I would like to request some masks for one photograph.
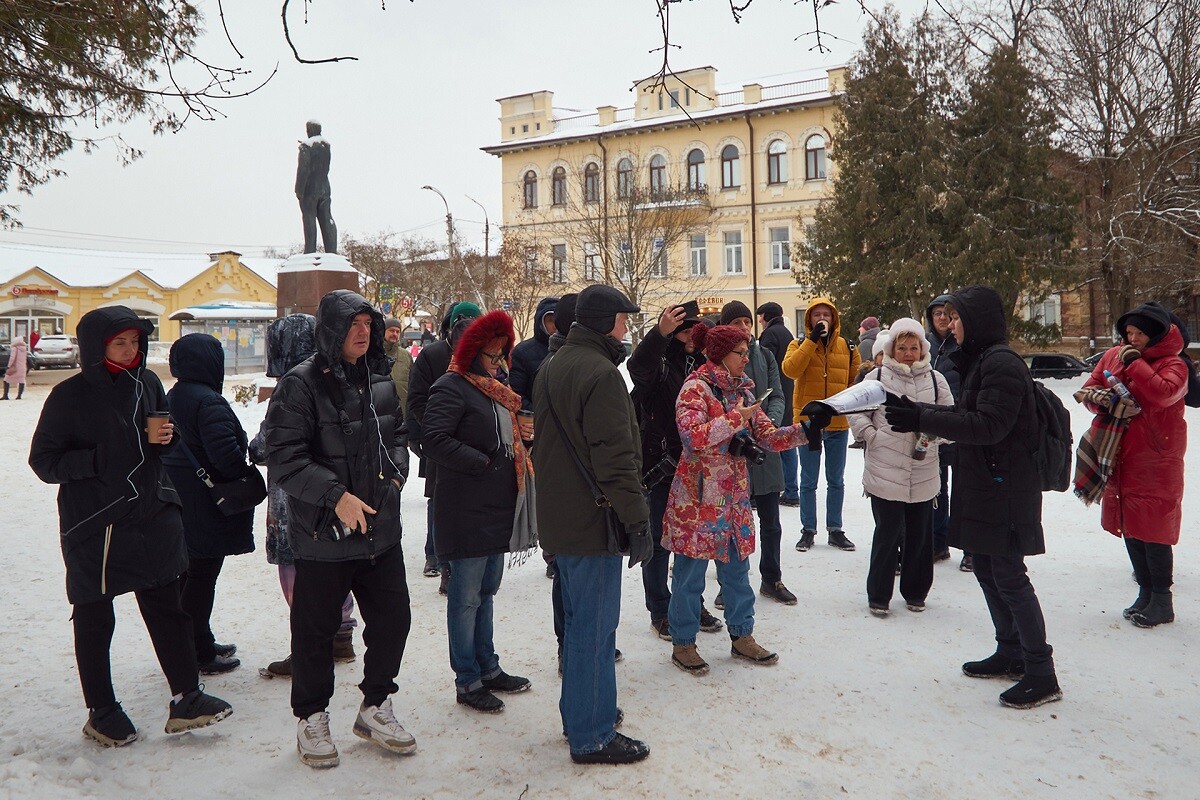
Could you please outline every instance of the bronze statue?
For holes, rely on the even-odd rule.
[[[319,223],[324,253],[337,253],[337,235],[336,226],[331,214],[331,190],[328,176],[331,158],[330,145],[321,135],[321,124],[314,120],[306,122],[307,139],[299,143],[299,150],[295,192],[301,208],[304,237],[304,253],[316,253],[316,230]]]

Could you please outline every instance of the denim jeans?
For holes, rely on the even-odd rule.
[[[800,510],[802,529],[816,531],[817,525],[816,491],[820,470],[822,451],[824,454],[827,492],[826,497],[826,527],[828,531],[842,529],[842,511],[844,496],[844,473],[849,435],[848,430],[832,431],[824,430],[823,435],[822,449],[818,451],[809,450],[807,446],[799,447],[800,475]]]
[[[642,576],[646,605],[652,623],[667,617],[671,594],[668,585],[668,576],[671,553],[662,547],[662,522],[666,509],[671,485],[669,481],[664,481],[648,491],[650,513],[649,526],[654,549],[651,558],[642,564]]]
[[[940,461],[940,491],[934,503],[932,514],[932,529],[933,533],[932,542],[934,554],[948,550],[948,540],[949,518],[950,509],[948,488],[949,472],[950,465],[945,461]]]
[[[1046,626],[1038,598],[1027,574],[1023,556],[998,556],[975,553],[974,558],[974,573],[984,594],[994,625],[998,653],[1009,658],[1024,658],[1026,674],[1037,676],[1051,676],[1055,674],[1052,656],[1052,647],[1046,642]]]
[[[585,754],[603,749],[616,735],[617,692],[615,670],[615,635],[620,615],[622,560],[619,556],[570,556],[558,554],[557,561],[563,592],[564,618],[563,674],[559,709],[572,753]]]
[[[799,496],[798,469],[799,459],[797,448],[789,448],[779,452],[782,463],[785,488],[782,496],[789,500],[796,500]]]
[[[672,593],[668,619],[673,645],[694,644],[699,628],[701,601],[705,586],[705,575],[709,563],[708,559],[695,559],[676,553],[673,570]],[[730,636],[734,638],[751,634],[754,626],[755,594],[749,583],[749,558],[739,559],[735,543],[729,545],[730,563],[715,561],[717,577],[724,599],[724,616]]]
[[[455,674],[456,689],[462,694],[481,688],[483,679],[495,677],[500,672],[499,661],[494,649],[493,600],[500,586],[503,573],[504,554],[453,560],[447,590],[447,624],[450,664]]]
[[[436,552],[435,539],[433,499],[431,498],[427,500],[427,534],[424,551],[427,559],[436,559],[440,570],[449,566],[448,562],[438,560]]]

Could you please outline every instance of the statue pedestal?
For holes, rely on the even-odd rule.
[[[278,271],[277,284],[277,311],[280,317],[295,313],[316,314],[320,300],[325,294],[337,289],[347,289],[360,292],[360,275],[345,257],[339,254],[308,253],[294,255],[288,258]]]

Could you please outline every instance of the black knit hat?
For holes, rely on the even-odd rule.
[[[758,306],[757,313],[769,322],[769,321],[783,316],[783,310],[780,304],[773,302],[768,302]]]
[[[720,325],[728,325],[737,319],[744,318],[751,320],[753,323],[754,317],[748,306],[740,301],[734,300],[725,304],[722,308],[720,320]]]
[[[616,323],[616,314],[621,313],[634,313],[640,311],[640,307],[633,303],[621,292],[615,288],[603,285],[595,284],[587,287],[580,292],[576,300],[575,321],[581,325],[602,334],[610,334]]]
[[[385,322],[385,330],[393,328],[403,328],[403,323],[399,319],[393,318],[388,318]]]
[[[576,303],[578,295],[575,293],[569,293],[561,296],[555,310],[555,325],[557,332],[566,335],[569,331],[571,326],[575,321],[575,315]]]

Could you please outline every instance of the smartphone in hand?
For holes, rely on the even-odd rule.
[[[760,404],[772,393],[773,389],[772,387],[768,387],[761,394],[757,396],[756,400],[756,404]]]

